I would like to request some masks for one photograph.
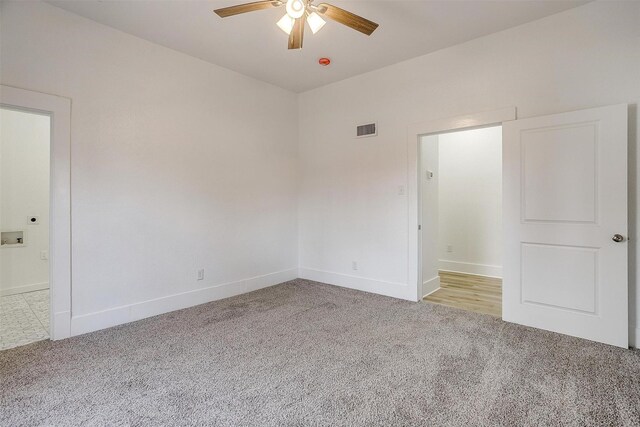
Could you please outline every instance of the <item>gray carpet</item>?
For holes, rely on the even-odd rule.
[[[621,349],[505,323],[492,317],[434,305],[412,303],[312,282],[298,280],[267,289],[59,342],[41,342],[0,353],[0,425],[5,426],[73,425],[106,426],[214,425],[225,426],[371,426],[375,425],[512,426],[640,426],[640,352]]]

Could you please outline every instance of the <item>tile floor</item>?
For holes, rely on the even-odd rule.
[[[33,342],[49,338],[49,290],[43,290],[32,292],[0,297],[0,350],[3,350],[27,344]]]

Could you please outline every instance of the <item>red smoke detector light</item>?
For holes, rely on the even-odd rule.
[[[323,66],[327,66],[330,65],[331,61],[329,58],[320,58],[318,62],[319,62],[319,64]]]

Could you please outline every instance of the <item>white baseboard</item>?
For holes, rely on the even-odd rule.
[[[423,282],[422,290],[423,298],[427,296],[440,289],[440,276],[437,276]]]
[[[49,288],[49,282],[43,282],[39,283],[8,288],[0,289],[0,296],[6,296],[24,293],[37,291],[47,289]]]
[[[297,278],[297,268],[238,281],[209,287],[132,304],[113,308],[98,312],[71,317],[71,335],[73,336],[95,331],[122,324],[206,303],[213,301],[238,295],[285,282]]]
[[[490,265],[444,260],[439,260],[439,270],[471,274],[498,278],[502,278],[502,266]]]
[[[410,290],[408,284],[382,281],[356,276],[347,275],[339,273],[318,270],[307,268],[300,268],[298,274],[300,278],[362,291],[378,294],[391,297],[413,301],[416,301],[416,295],[410,295],[415,292],[415,288]]]
[[[55,313],[53,321],[53,325],[54,330],[49,330],[50,340],[59,340],[68,338],[72,335],[70,334],[71,328],[71,315],[70,311],[64,311]]]

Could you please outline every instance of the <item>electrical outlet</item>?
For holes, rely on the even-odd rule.
[[[357,261],[352,261],[352,269],[354,270],[358,270],[358,265]]]
[[[199,269],[197,272],[197,280],[204,280],[204,276],[205,270],[203,269]]]
[[[40,252],[40,259],[43,260],[48,260],[48,252],[47,250],[43,250],[41,251]]]
[[[448,253],[452,253],[453,251],[453,246],[451,245],[447,245],[447,249],[446,247]]]

